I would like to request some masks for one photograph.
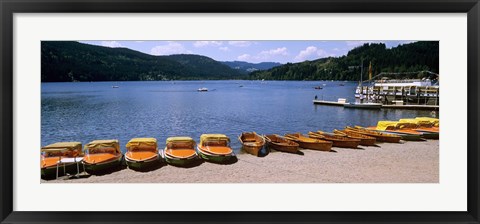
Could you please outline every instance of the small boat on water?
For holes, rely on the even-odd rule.
[[[164,156],[166,162],[172,165],[181,166],[185,166],[191,164],[199,159],[198,155],[195,149],[196,147],[196,142],[192,138],[188,137],[169,137],[166,141],[166,146],[164,150]]]
[[[299,144],[293,141],[287,139],[281,136],[274,134],[270,134],[272,135],[264,135],[264,137],[266,141],[267,148],[272,149],[279,151],[293,153],[298,153],[299,151]]]
[[[361,134],[373,137],[377,138],[376,139],[376,141],[383,142],[395,143],[399,143],[401,139],[401,136],[393,134],[382,133],[365,129],[364,129],[357,127],[354,128],[347,126],[345,130],[349,132],[358,133],[356,134]]]
[[[154,138],[132,138],[126,145],[127,152],[125,154],[125,160],[128,167],[134,169],[144,169],[158,165],[160,161],[160,157],[158,149],[157,140]]]
[[[308,149],[324,151],[331,151],[331,148],[333,144],[332,142],[318,139],[316,139],[304,136],[302,134],[298,133],[291,133],[289,134],[285,134],[285,138],[289,140],[291,140],[297,142],[301,148]]]
[[[116,167],[121,165],[122,160],[123,156],[121,152],[118,140],[95,140],[85,145],[84,150],[84,156],[82,162],[85,168],[85,171],[91,174],[97,172]]]
[[[345,109],[346,108],[364,109],[375,109],[375,110],[383,108],[381,103],[372,103],[368,102],[366,103],[347,103],[343,105]]]
[[[119,86],[112,86],[112,88],[119,88]]]
[[[41,178],[46,179],[54,177],[66,175],[68,173],[75,174],[80,172],[83,166],[78,166],[78,162],[74,161],[82,154],[82,146],[80,142],[58,142],[53,144],[48,145],[41,148],[41,163],[40,161]],[[66,158],[71,158],[74,160],[71,162],[63,163],[62,162],[60,166],[60,161]],[[79,162],[81,159],[79,157]]]
[[[242,149],[248,153],[257,156],[259,156],[259,152],[264,148],[265,144],[266,143],[264,138],[256,133],[257,132],[243,132],[238,138],[239,140],[242,145]]]
[[[319,90],[324,88],[321,86],[315,86],[314,89],[318,89]]]
[[[222,134],[202,134],[200,137],[200,142],[197,146],[197,151],[201,158],[208,161],[218,163],[223,163],[228,162],[233,159],[236,158],[235,154],[230,146],[230,139],[226,135]]]
[[[318,132],[309,132],[309,137],[333,142],[333,147],[350,148],[358,148],[358,146],[360,142],[360,140],[350,138],[336,135],[327,133],[320,131],[316,131]]]
[[[353,132],[351,132],[347,130],[342,131],[335,129],[334,132],[334,134],[341,136],[350,138],[354,139],[358,139],[360,141],[359,145],[368,146],[375,146],[376,144],[376,138],[369,136]]]
[[[204,87],[202,88],[197,89],[198,92],[207,92],[208,90],[209,89]]]

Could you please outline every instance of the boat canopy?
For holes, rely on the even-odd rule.
[[[85,146],[84,148],[85,150],[90,149],[95,149],[110,148],[114,148],[116,152],[117,153],[121,153],[119,143],[119,141],[115,139],[111,140],[96,140],[92,141],[86,145]]]
[[[376,128],[376,130],[380,130],[384,131],[386,130],[395,129],[397,126],[399,122],[397,121],[378,121]]]
[[[151,147],[156,149],[157,147],[157,140],[154,138],[132,138],[126,145],[127,149],[137,146],[138,147]]]
[[[166,144],[167,144],[175,142],[190,142],[195,143],[195,142],[192,138],[188,137],[169,137],[168,139],[167,137]]]
[[[408,123],[414,124],[420,126],[430,126],[433,124],[430,121],[414,119],[413,118],[409,118],[407,119],[400,119],[399,122]]]
[[[202,144],[208,141],[223,141],[230,142],[230,140],[226,135],[222,134],[202,134],[200,138],[200,145],[204,145]]]
[[[81,151],[82,147],[81,142],[59,142],[52,144],[42,147],[41,150],[42,152],[46,152],[65,151],[72,151],[76,150]]]
[[[423,121],[428,121],[436,127],[439,127],[439,119],[435,118],[425,117],[416,117],[415,119]]]

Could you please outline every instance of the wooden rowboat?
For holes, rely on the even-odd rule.
[[[308,149],[324,151],[331,151],[331,148],[333,144],[331,141],[325,141],[323,140],[306,137],[299,133],[292,133],[290,134],[285,134],[285,138],[297,142],[301,148]]]
[[[238,138],[240,142],[242,145],[242,149],[248,153],[257,156],[259,156],[259,152],[264,148],[265,144],[266,143],[264,138],[256,133],[257,132],[243,132]]]
[[[375,146],[376,144],[376,138],[369,136],[353,132],[346,130],[342,131],[335,129],[334,132],[337,135],[354,139],[356,139],[360,140],[360,141],[359,145],[368,146]]]
[[[347,125],[346,129],[347,131],[365,135],[373,137],[377,138],[376,139],[376,141],[394,143],[399,143],[401,139],[402,138],[398,135],[383,133],[368,130],[349,127]]]
[[[299,144],[293,141],[291,141],[281,136],[274,134],[270,135],[264,135],[265,141],[266,139],[266,144],[269,149],[273,149],[279,151],[293,153],[298,153],[299,151]]]
[[[358,146],[360,142],[360,140],[348,138],[349,137],[344,137],[336,135],[329,134],[321,131],[316,131],[318,132],[309,132],[309,137],[333,142],[333,147],[350,148],[358,148]]]

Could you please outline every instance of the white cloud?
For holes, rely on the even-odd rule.
[[[102,46],[107,47],[113,48],[124,47],[124,46],[119,43],[120,42],[114,41],[102,41],[101,44]]]
[[[280,57],[287,56],[288,54],[287,49],[286,47],[283,47],[279,48],[267,50],[262,51],[255,55],[245,54],[243,54],[237,57],[238,60],[251,62],[255,63],[260,62],[264,62],[270,60],[275,57]]]
[[[176,42],[170,41],[165,45],[160,45],[156,46],[151,49],[151,54],[154,55],[162,55],[181,54],[191,54],[192,52],[188,50],[181,44]]]
[[[247,54],[243,54],[237,57],[237,59],[241,61],[246,61],[250,60],[251,56],[252,55]]]
[[[260,52],[259,55],[262,56],[267,57],[277,55],[281,55],[285,56],[288,55],[287,49],[286,47],[282,47],[282,48],[273,49],[265,51]]]
[[[253,43],[250,41],[230,41],[227,43],[233,46],[240,47],[247,47],[251,45]]]
[[[220,47],[219,50],[224,51],[228,51],[231,50],[227,47]]]
[[[296,61],[303,61],[309,59],[313,56],[316,55],[318,49],[317,48],[313,46],[309,46],[304,50],[300,51],[298,55],[293,59]]]
[[[224,43],[221,41],[195,41],[193,45],[198,48],[198,47],[213,46],[220,46]]]
[[[294,58],[294,61],[300,62],[302,61],[328,57],[335,56],[335,54],[329,53],[326,51],[322,49],[318,48],[314,46],[309,46],[304,50],[300,51],[298,55]]]

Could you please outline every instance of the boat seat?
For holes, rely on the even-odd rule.
[[[158,154],[158,153],[150,151],[129,151],[125,153],[125,155],[128,159],[138,161],[142,161],[151,159],[159,155]]]
[[[90,164],[95,164],[110,161],[115,159],[119,157],[118,156],[114,154],[108,153],[100,153],[96,154],[91,154],[85,155],[83,161]]]
[[[173,157],[184,159],[185,158],[189,158],[196,155],[196,151],[192,149],[166,149],[165,152],[165,154],[170,156]]]
[[[205,147],[205,151],[206,151],[213,154],[224,155],[228,155],[232,153],[232,149],[230,147],[222,146],[207,146]]]

